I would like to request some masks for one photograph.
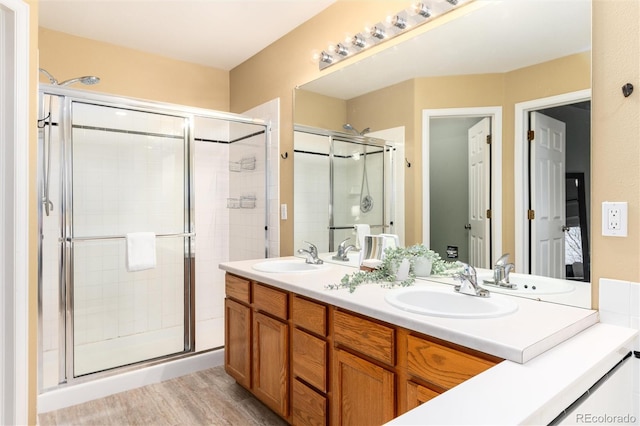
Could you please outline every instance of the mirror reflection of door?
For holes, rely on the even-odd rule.
[[[486,265],[490,255],[490,237],[491,221],[487,213],[490,209],[490,151],[488,142],[491,137],[491,121],[490,117],[485,117],[472,127],[468,129],[468,151],[469,157],[468,161],[469,197],[469,222],[467,227],[469,246],[469,258],[468,262],[472,265]]]
[[[590,262],[588,233],[589,213],[590,159],[590,101],[549,108],[529,113],[529,128],[533,131],[533,139],[529,145],[529,193],[530,227],[529,269],[532,274],[560,278],[589,281]]]
[[[491,244],[490,219],[486,216],[490,206],[491,193],[490,182],[491,167],[490,150],[486,140],[491,131],[491,119],[487,117],[454,117],[431,117],[429,128],[429,186],[430,248],[439,253],[443,259],[463,261],[479,267],[487,267],[491,257],[490,249]]]

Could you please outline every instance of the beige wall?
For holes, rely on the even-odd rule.
[[[592,136],[592,276],[596,279],[603,277],[640,282],[640,41],[640,3],[636,0],[595,0],[593,10],[593,49]],[[602,237],[600,231],[602,201],[627,201],[629,213],[628,238]],[[634,84],[636,91],[626,99],[622,94],[621,87],[628,82]]]
[[[95,75],[101,78],[100,84],[91,86],[76,85],[72,87],[117,95],[224,111],[229,111],[229,72],[143,52],[111,44],[74,36],[44,28],[40,28],[38,41],[40,66],[48,71],[60,82],[68,79],[86,75]],[[47,80],[42,74],[39,81],[47,84]]]
[[[347,111],[347,106],[346,101],[315,93],[302,90],[295,90],[295,124],[302,125],[331,130],[344,131],[342,126],[346,123]]]

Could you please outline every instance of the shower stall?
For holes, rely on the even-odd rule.
[[[270,123],[228,113],[103,95],[70,89],[56,83],[40,87],[38,166],[39,202],[39,387],[42,391],[221,347],[224,343],[224,275],[216,266],[223,261],[268,257],[269,165]],[[139,272],[127,269],[126,237],[142,232],[155,234],[155,265]]]
[[[304,240],[314,243],[320,252],[334,252],[342,241],[349,238],[349,244],[356,244],[354,226],[360,224],[370,225],[371,234],[394,233],[394,148],[393,143],[378,138],[363,136],[369,129],[360,132],[345,124],[345,130],[353,130],[354,134],[331,131],[296,124],[294,134],[294,211],[294,247],[305,247]]]

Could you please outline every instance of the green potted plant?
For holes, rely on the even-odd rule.
[[[398,247],[390,247],[385,250],[382,262],[377,268],[371,271],[365,271],[361,270],[344,276],[339,284],[330,284],[325,287],[329,289],[333,289],[348,288],[350,292],[354,292],[358,285],[369,283],[379,283],[386,287],[403,286],[409,286],[413,284],[415,280],[415,276],[411,260],[411,256],[407,253],[406,248]]]

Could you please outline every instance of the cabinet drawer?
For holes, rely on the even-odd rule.
[[[255,309],[271,314],[281,319],[286,320],[287,318],[287,293],[274,289],[254,282],[253,289],[253,305]]]
[[[326,336],[327,330],[326,313],[327,309],[326,306],[295,296],[293,299],[292,308],[292,318],[295,325],[322,336]]]
[[[299,381],[294,379],[292,389],[292,425],[327,426],[327,398],[319,394]]]
[[[327,392],[327,342],[298,329],[293,329],[292,354],[293,374],[323,392]]]
[[[241,302],[248,304],[250,303],[250,281],[227,273],[225,277],[225,288],[226,296]]]
[[[410,335],[408,339],[408,372],[445,389],[449,389],[482,372],[494,366],[496,363],[431,341]]]
[[[361,353],[377,360],[381,361],[390,365],[394,365],[394,347],[395,333],[394,329],[384,325],[337,310],[335,310],[333,318],[334,320],[334,343],[356,350]]]

